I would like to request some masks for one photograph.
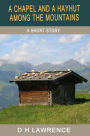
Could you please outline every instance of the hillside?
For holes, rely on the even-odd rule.
[[[7,64],[6,62],[1,65],[0,68],[0,109],[7,107],[14,104],[18,104],[19,103],[18,90],[16,85],[14,84],[10,84],[9,81],[11,79],[16,75],[19,75],[24,72],[31,71],[33,68],[36,71],[48,69],[46,70],[62,70],[71,69],[85,77],[88,81],[89,82],[85,83],[79,85],[79,83],[76,87],[76,90],[79,90],[83,92],[83,91],[87,93],[90,91],[90,62],[88,62],[84,65],[79,63],[79,62],[72,59],[67,61],[62,64],[57,64],[45,63],[37,65],[33,65],[29,63],[25,62],[21,62],[16,64]]]
[[[18,74],[22,73],[26,71],[31,71],[33,66],[34,65],[29,64],[31,63],[23,62],[19,62],[21,63],[11,64],[6,63],[0,66],[0,70],[5,71],[12,71],[16,74]]]
[[[90,95],[90,87],[86,87],[88,88],[78,89],[77,92],[89,93]]]
[[[76,104],[72,105],[55,105],[51,106],[39,105],[35,105],[17,106],[13,106],[5,109],[0,112],[0,124],[90,124],[90,94],[76,93]]]
[[[12,85],[8,83],[4,82],[0,82],[0,109],[7,107],[14,104],[18,104],[19,103],[18,90],[16,86],[14,85]]]

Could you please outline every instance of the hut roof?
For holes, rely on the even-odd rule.
[[[54,81],[58,79],[68,78],[66,77],[71,76],[74,78],[76,78],[77,82],[79,83],[83,82],[87,82],[88,80],[78,74],[73,71],[69,69],[65,71],[48,71],[38,72],[34,72],[34,70],[31,71],[33,72],[27,72],[23,74],[19,75],[21,76],[17,76],[13,79],[9,81],[12,82],[28,81]]]

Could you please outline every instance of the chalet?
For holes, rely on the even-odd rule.
[[[15,82],[18,86],[19,90],[20,104],[43,104],[47,105],[56,104],[70,104],[74,103],[75,97],[75,84],[85,82],[87,82],[87,80],[83,77],[73,71],[69,69],[65,71],[46,71],[46,70],[43,72],[34,72],[34,70],[31,71],[33,72],[28,72],[23,74],[19,76],[17,76],[13,79],[9,81],[11,82]]]

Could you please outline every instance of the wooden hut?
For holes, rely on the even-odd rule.
[[[87,80],[78,74],[71,70],[67,70],[65,71],[51,71],[37,72],[33,72],[35,71],[25,73],[19,76],[17,76],[13,79],[9,81],[11,82],[15,82],[18,85],[19,91],[20,104],[43,104],[47,105],[56,104],[70,104],[74,103],[75,97],[75,84],[85,82],[87,82]]]

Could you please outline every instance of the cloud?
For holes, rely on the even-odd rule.
[[[2,42],[9,39],[10,37],[10,35],[6,34],[0,34],[0,42]]]
[[[86,62],[84,58],[81,58],[80,61],[81,64],[85,64]]]
[[[18,48],[13,48],[10,54],[6,54],[1,57],[0,59],[6,61],[7,59],[7,62],[13,64],[18,62],[27,61],[27,62],[30,61],[31,57],[32,59],[32,54],[33,53],[29,52],[30,46],[29,48],[29,44],[25,43],[20,47]]]
[[[62,61],[58,61],[60,60],[56,61],[53,61],[52,64],[57,64],[55,65],[62,64]]]
[[[59,42],[60,43],[67,43],[69,37],[60,37]]]
[[[9,52],[11,53],[6,53],[0,57],[0,64],[2,64],[2,62],[6,62],[10,64],[14,64],[20,62],[25,62],[32,63],[36,64],[41,62],[44,61],[45,56],[47,60],[47,55],[53,54],[51,53],[55,50],[52,49],[52,50],[48,48],[45,47],[45,45],[43,47],[42,45],[44,41],[44,45],[45,43],[45,40],[40,40],[37,45],[37,42],[33,40],[28,40],[30,41],[26,41],[22,44],[22,42],[20,43],[19,41],[20,46],[19,44],[19,47],[13,47],[11,51]],[[18,41],[17,40],[17,45],[18,45]]]
[[[61,36],[59,39],[59,43],[61,43],[65,44],[77,42],[81,40],[82,39],[84,35],[80,34],[82,35],[75,34],[77,35],[71,35]]]
[[[78,60],[83,64],[85,64],[85,60],[90,57],[90,43],[87,44],[87,45],[81,48],[80,49],[79,51],[75,52],[75,59]]]
[[[71,41],[74,42],[80,41],[83,37],[85,35],[73,35]]]
[[[41,39],[41,42],[44,44],[46,44],[47,40],[46,42],[46,39]]]
[[[54,64],[60,64],[68,59],[70,59],[72,58],[77,60],[81,62],[82,64],[85,63],[85,62],[90,55],[90,44],[85,45],[89,40],[87,41],[86,39],[87,37],[83,35],[59,35],[54,37],[50,36],[49,38],[49,34],[46,38],[46,35],[44,36],[41,35],[37,37],[38,36],[30,35],[10,35],[10,38],[9,35],[3,35],[1,39],[6,39],[11,38],[7,41],[3,41],[0,48],[2,52],[1,54],[0,61],[1,66],[3,62],[14,64],[20,62],[28,62],[34,64],[38,64],[46,62],[50,62]],[[68,46],[68,48],[65,47],[67,46],[60,46],[59,47],[60,43],[66,44],[75,45],[73,46]],[[7,47],[2,45],[10,45]],[[59,43],[57,42],[58,40],[59,38]],[[79,44],[77,43],[79,40]],[[80,46],[75,46],[78,45]],[[83,38],[84,36],[84,40]]]

